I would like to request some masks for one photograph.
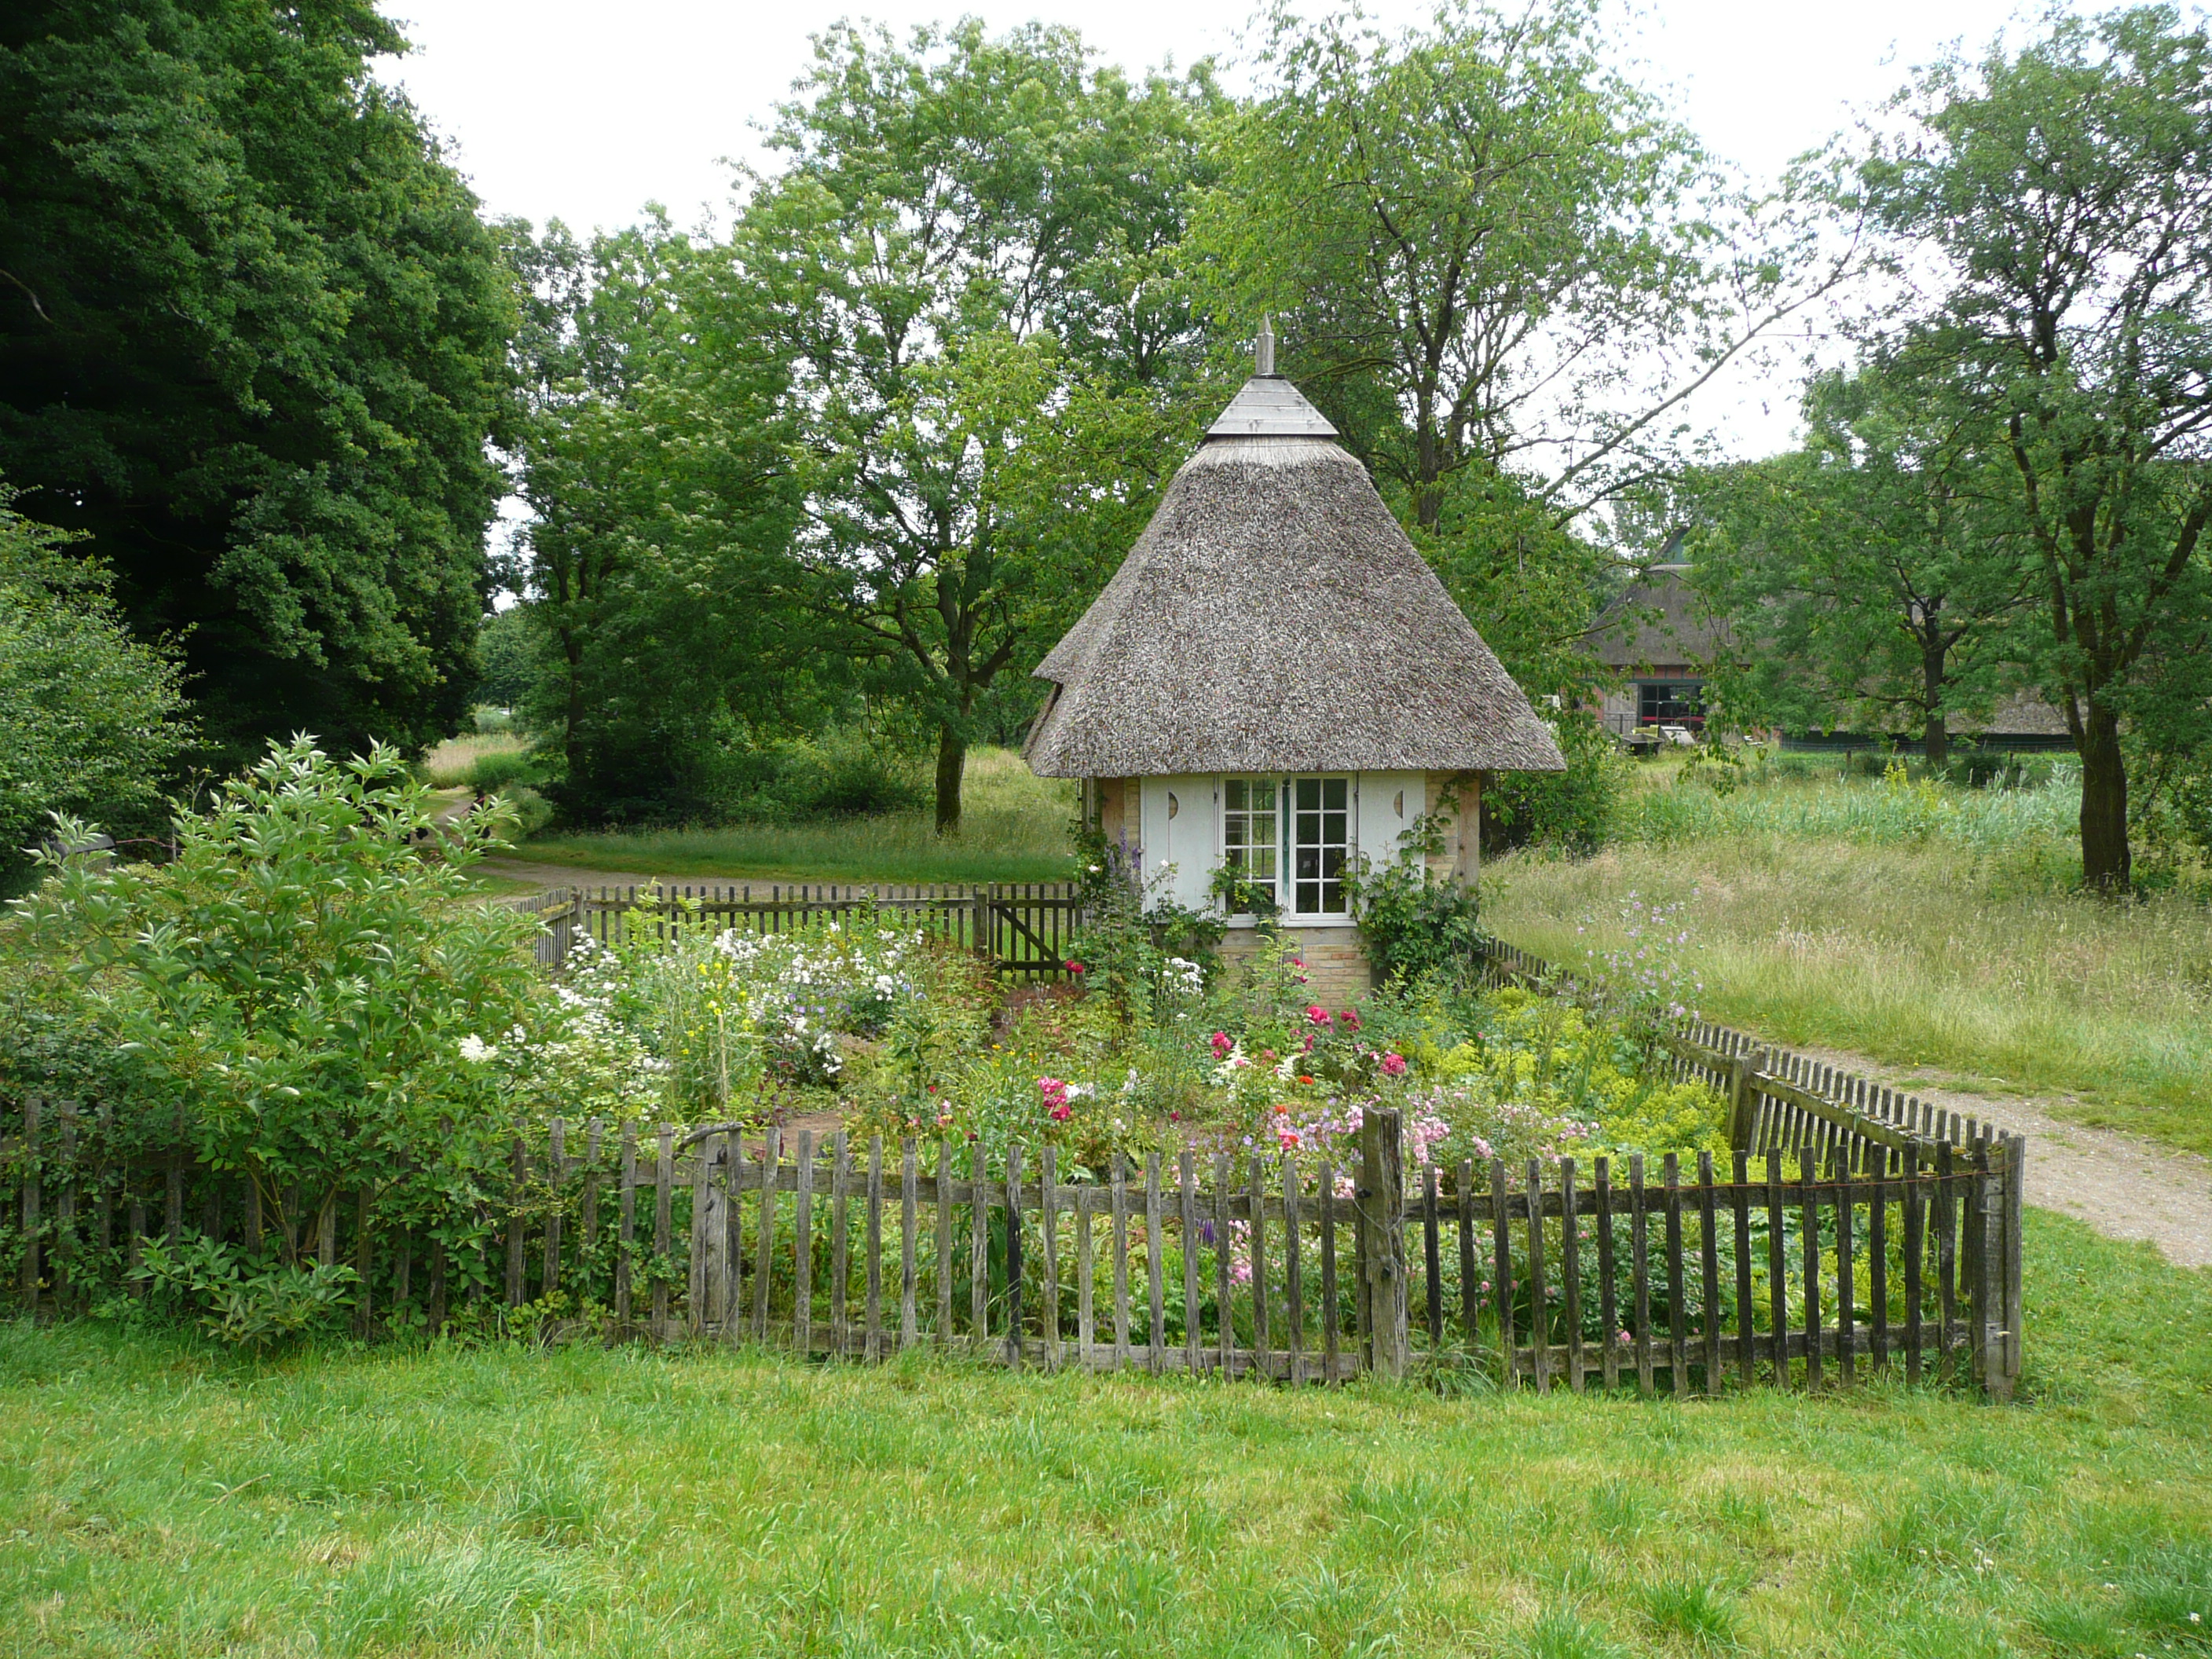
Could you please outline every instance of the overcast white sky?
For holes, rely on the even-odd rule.
[[[900,29],[973,11],[997,29],[1033,18],[1075,25],[1105,58],[1132,68],[1238,56],[1237,34],[1252,12],[1242,0],[1121,0],[1101,8],[1073,0],[996,0],[970,5],[880,0],[864,5],[707,0],[385,0],[416,46],[410,57],[385,66],[386,77],[405,87],[443,137],[491,213],[565,220],[579,229],[629,222],[648,200],[664,204],[680,223],[726,213],[731,172],[718,157],[760,158],[756,129],[810,60],[809,36],[841,16],[867,16]],[[1638,15],[1611,0],[1613,38],[1646,84],[1664,90],[1714,154],[1765,179],[1897,88],[1909,70],[1956,39],[1977,51],[2019,15],[2014,0],[1856,0],[1856,3],[1793,6],[1735,0],[1674,0]],[[1697,414],[1739,452],[1766,452],[1790,441],[1796,392],[1791,371],[1750,369],[1704,400]],[[1387,25],[1414,21],[1431,9],[1413,0],[1370,0],[1369,12]],[[1243,81],[1228,60],[1228,84]]]

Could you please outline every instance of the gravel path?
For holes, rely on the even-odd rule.
[[[1796,1052],[1911,1093],[1929,1103],[2030,1138],[2025,1180],[2027,1203],[2078,1218],[2109,1237],[2153,1242],[2176,1267],[2212,1268],[2212,1159],[2138,1137],[2071,1122],[2052,1115],[2053,1099],[1999,1097],[1960,1091],[1925,1082],[1923,1070],[1890,1066],[1861,1054],[1798,1047]]]

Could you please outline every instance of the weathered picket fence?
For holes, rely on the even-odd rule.
[[[1836,1330],[1826,1332],[1811,1263],[1820,1233],[1810,1208],[1802,1219],[1807,1264],[1799,1277],[1804,1348],[1818,1371],[1816,1347],[1836,1353],[1841,1378],[1850,1380],[1859,1350],[1880,1364],[1892,1345],[1889,1291],[1901,1288],[1907,1325],[1917,1331],[1924,1293],[1939,1297],[1946,1333],[1955,1309],[1966,1310],[1972,1375],[1993,1397],[2009,1397],[2021,1373],[2023,1308],[2022,1231],[2027,1139],[1715,1024],[1694,1023],[1668,1042],[1672,1076],[1699,1078],[1729,1098],[1735,1188],[1744,1188],[1750,1160],[1764,1157],[1771,1218],[1785,1153],[1798,1163],[1800,1201],[1817,1170],[1852,1200],[1836,1200],[1828,1252],[1837,1264]],[[1488,980],[1577,992],[1575,977],[1544,959],[1493,939],[1484,944]],[[1855,1295],[1844,1290],[1863,1277],[1870,1305],[1864,1322],[1855,1318]],[[1970,1194],[1955,1215],[1952,1196],[1929,1208],[1926,1194],[1953,1194],[1962,1178]],[[1936,1273],[1930,1282],[1921,1257],[1933,1250]],[[1907,1332],[1909,1374],[1918,1339]],[[1905,1261],[1892,1262],[1891,1245],[1902,1246]],[[1770,1262],[1770,1288],[1783,1277]]]
[[[549,1335],[769,1341],[811,1353],[878,1359],[923,1342],[1043,1367],[1177,1369],[1307,1382],[1424,1366],[1492,1376],[1499,1383],[1717,1393],[1728,1385],[1849,1382],[1884,1367],[1972,1382],[2003,1397],[2019,1372],[2018,1142],[1893,1144],[1861,1122],[1851,1143],[1885,1149],[1855,1159],[1843,1141],[1735,1152],[1730,1170],[1644,1160],[1402,1166],[1398,1113],[1370,1109],[1349,1166],[1184,1152],[1093,1170],[1061,1165],[1059,1149],[848,1141],[843,1133],[557,1123],[514,1139],[508,1182],[459,1230],[384,1222],[367,1192],[294,1203],[273,1218],[258,1189],[194,1164],[183,1146],[112,1157],[100,1116],[33,1099],[5,1152],[17,1189],[9,1231],[24,1304],[66,1315],[120,1287],[149,1239],[222,1238],[256,1247],[276,1227],[304,1256],[355,1267],[357,1331],[514,1322]],[[1746,1065],[1730,1071],[1754,1098],[1790,1107],[1777,1076]],[[1801,1121],[1834,1126],[1840,1107],[1825,1099]]]
[[[939,940],[988,956],[994,970],[1028,979],[1065,979],[1071,944],[1080,921],[1081,900],[1071,884],[669,884],[555,888],[510,902],[515,908],[540,917],[548,926],[537,945],[538,962],[550,970],[562,966],[580,934],[603,945],[618,944],[638,917],[661,927],[678,915],[694,915],[708,924],[758,933],[784,932],[866,909],[885,914]]]

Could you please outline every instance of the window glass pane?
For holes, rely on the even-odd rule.
[[[1275,890],[1278,861],[1277,783],[1267,779],[1230,778],[1223,781],[1223,866],[1240,872],[1245,878],[1272,891]]]
[[[1297,807],[1291,827],[1293,912],[1304,915],[1345,915],[1348,909],[1341,878],[1350,851],[1350,781],[1341,776],[1295,779],[1291,793]]]

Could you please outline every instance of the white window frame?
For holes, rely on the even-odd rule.
[[[1295,921],[1316,924],[1352,925],[1355,921],[1349,896],[1341,894],[1342,871],[1352,866],[1358,855],[1358,776],[1356,773],[1294,775],[1283,779],[1282,855],[1288,902],[1284,906],[1284,915]],[[1332,781],[1344,784],[1343,825],[1342,859],[1336,878],[1342,902],[1342,908],[1307,910],[1300,907],[1298,889],[1302,884],[1297,865],[1299,843],[1297,827],[1298,785],[1310,782],[1324,789]],[[1317,873],[1314,884],[1325,888],[1331,878]],[[1333,844],[1324,840],[1314,845],[1324,855]],[[1324,805],[1315,810],[1325,814],[1330,810]]]
[[[1275,893],[1279,905],[1283,897],[1285,867],[1282,811],[1284,780],[1280,777],[1239,774],[1223,775],[1216,781],[1218,802],[1218,868],[1228,868],[1231,850],[1243,851],[1254,842],[1232,849],[1229,842],[1229,826],[1232,814],[1249,819],[1253,815],[1249,806],[1237,815],[1230,805],[1230,785],[1237,784],[1265,788],[1273,799],[1268,811],[1273,823],[1273,838],[1269,850],[1273,853],[1273,871],[1265,884]],[[1250,911],[1232,915],[1232,920],[1252,921]]]

